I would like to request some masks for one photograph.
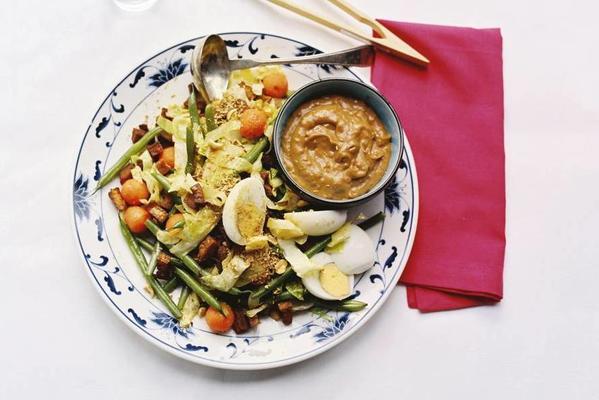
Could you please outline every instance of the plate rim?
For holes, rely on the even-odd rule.
[[[97,292],[113,313],[138,335],[150,343],[175,356],[200,365],[227,370],[263,370],[281,367],[298,363],[317,356],[329,350],[343,342],[355,333],[368,321],[374,316],[387,300],[397,283],[409,259],[417,231],[419,211],[419,190],[417,172],[414,158],[409,141],[406,134],[404,150],[411,166],[410,174],[412,182],[413,199],[412,210],[412,234],[409,235],[404,256],[392,281],[370,312],[357,322],[350,330],[324,345],[312,351],[296,356],[266,363],[223,363],[219,361],[196,357],[175,349],[152,336],[136,325],[131,322],[123,312],[107,295],[101,288],[99,283],[89,268],[87,268],[86,274]],[[103,106],[117,88],[138,69],[159,55],[191,41],[197,41],[207,35],[202,35],[185,40],[158,51],[133,68],[109,91],[92,117],[88,126],[74,155],[74,170],[73,179],[77,180],[77,171],[83,146],[94,121],[100,112]],[[85,257],[85,251],[77,228],[77,224],[73,192],[71,198],[71,203],[73,210],[71,222],[75,240],[84,264],[89,267],[88,261]],[[319,51],[319,49],[304,42],[284,36],[265,32],[245,31],[218,32],[219,35],[233,35],[237,34],[264,35],[293,42],[305,46],[309,46]],[[370,80],[363,80],[348,67],[343,67],[360,81],[374,87]],[[384,233],[384,220],[380,235]]]

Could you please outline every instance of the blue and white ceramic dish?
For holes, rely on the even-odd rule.
[[[227,369],[266,369],[299,362],[330,349],[358,330],[381,306],[393,289],[407,261],[415,235],[418,211],[418,189],[413,157],[407,140],[399,169],[391,184],[379,196],[351,211],[369,216],[384,209],[386,217],[384,222],[367,231],[377,245],[378,260],[373,267],[356,280],[354,289],[360,300],[368,303],[368,307],[358,313],[333,312],[321,317],[309,312],[294,315],[293,325],[287,326],[266,318],[254,329],[243,335],[210,333],[202,319],[197,318],[192,328],[182,329],[157,300],[150,298],[144,290],[144,280],[119,232],[118,216],[104,190],[92,193],[100,176],[130,145],[130,129],[158,114],[161,106],[175,102],[182,103],[187,95],[187,86],[191,81],[189,62],[196,38],[164,50],[141,64],[116,85],[99,107],[84,135],[76,160],[73,179],[73,209],[76,240],[93,285],[114,312],[132,329],[148,341],[173,354],[196,363]],[[262,33],[224,33],[230,57],[254,57],[263,58],[297,56],[319,53],[317,49],[295,40]],[[350,70],[326,65],[302,65],[285,68],[292,90],[314,80],[336,77],[358,79]]]

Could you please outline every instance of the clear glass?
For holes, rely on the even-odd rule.
[[[116,5],[122,9],[128,11],[140,11],[147,10],[155,4],[157,0],[113,0]]]

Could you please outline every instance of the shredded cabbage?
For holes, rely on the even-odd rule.
[[[219,214],[208,207],[204,207],[194,214],[188,213],[184,213],[183,215],[185,223],[181,231],[175,233],[180,240],[174,246],[170,248],[170,251],[177,256],[185,255],[199,244],[217,224],[220,217]]]
[[[182,312],[182,317],[179,322],[181,328],[186,328],[190,326],[193,319],[197,314],[199,310],[200,306],[200,302],[198,297],[193,291],[188,297],[183,307]]]
[[[305,234],[300,228],[290,221],[282,219],[269,218],[267,222],[267,226],[273,236],[277,238],[286,240],[300,238],[304,236]]]
[[[232,72],[229,81],[229,87],[238,86],[241,81],[249,85],[257,84],[261,84],[262,79],[268,74],[272,72],[283,72],[282,66],[261,66],[254,68],[248,69],[236,70]],[[261,91],[257,94],[253,87],[252,89],[257,95],[261,94]]]
[[[191,192],[191,188],[197,183],[190,173],[186,173],[183,168],[182,170],[177,170],[168,176],[166,177],[170,184],[169,192],[175,192],[181,195]]]
[[[246,251],[250,251],[255,250],[262,249],[268,246],[269,242],[269,240],[268,236],[264,235],[260,235],[249,238],[246,243],[245,248]]]
[[[168,245],[173,245],[175,244],[181,240],[179,236],[178,235],[180,230],[178,229],[174,229],[172,230],[161,230],[157,232],[157,239],[162,243]]]
[[[221,139],[226,138],[230,142],[237,142],[242,143],[244,140],[240,134],[240,130],[241,124],[239,120],[232,120],[224,123],[215,129],[207,133],[205,138],[207,142],[216,142]]]
[[[237,157],[228,163],[227,167],[234,170],[239,173],[244,172],[249,173],[251,176],[259,178],[261,180],[263,180],[260,173],[263,169],[262,164],[262,152],[258,157],[254,163],[251,163],[246,159],[242,157]]]
[[[268,307],[268,304],[263,304],[258,307],[247,310],[245,313],[247,317],[252,318],[256,316],[259,313]]]
[[[290,294],[298,300],[303,301],[304,299],[304,295],[306,290],[301,282],[297,281],[293,281],[286,284],[285,287]]]
[[[249,102],[249,100],[246,93],[244,88],[238,84],[236,85],[230,85],[225,94],[233,97],[239,99],[246,101],[244,102]]]
[[[209,203],[218,207],[222,207],[224,204],[227,197],[226,193],[223,190],[219,190],[215,188],[210,186],[204,185],[203,190],[204,200]]]
[[[139,155],[135,155],[131,157],[131,163],[135,165],[131,172],[134,179],[145,183],[151,196],[146,200],[142,200],[143,205],[159,200],[161,187],[156,179],[151,175],[154,170],[152,157],[146,149],[144,152]],[[137,165],[137,161],[142,161],[142,169]]]
[[[210,275],[202,277],[201,279],[203,283],[210,287],[221,291],[226,292],[233,288],[240,275],[251,265],[248,262],[238,255],[229,255],[222,263],[222,272],[217,275]]]
[[[223,168],[207,160],[204,164],[202,174],[200,181],[204,192],[204,198],[209,203],[221,207],[224,203],[230,190],[240,179],[238,173],[233,170],[227,168]]]
[[[280,247],[283,251],[285,259],[287,260],[293,269],[300,278],[309,272],[314,271],[320,270],[324,267],[317,265],[313,262],[302,252],[297,248],[294,241],[288,240],[279,240],[278,242]]]

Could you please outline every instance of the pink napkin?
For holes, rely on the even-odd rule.
[[[391,102],[399,115],[413,150],[419,183],[420,205],[417,233],[409,262],[399,281],[407,286],[409,306],[425,312],[455,309],[497,302],[502,299],[502,280],[505,244],[505,185],[503,131],[503,115],[502,39],[499,29],[474,29],[380,21],[386,26],[425,55],[431,62],[427,69],[420,69],[383,53],[377,53],[371,80]]]

